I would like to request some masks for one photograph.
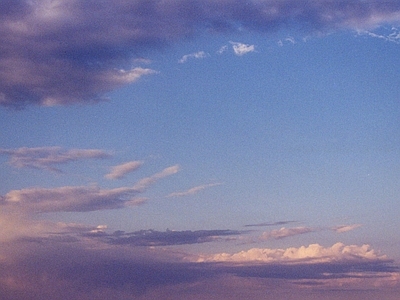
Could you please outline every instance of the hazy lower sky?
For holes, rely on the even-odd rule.
[[[127,0],[82,1],[72,0],[2,0],[0,4],[0,300],[55,299],[180,299],[396,300],[400,292],[399,253],[400,203],[400,1],[340,0]]]

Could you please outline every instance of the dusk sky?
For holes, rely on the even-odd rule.
[[[0,300],[79,299],[172,299],[399,300],[400,290],[400,0],[346,0],[0,0]]]

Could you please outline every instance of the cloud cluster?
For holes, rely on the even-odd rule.
[[[104,93],[137,80],[146,75],[155,74],[155,70],[141,67],[135,59],[145,56],[149,50],[158,50],[180,40],[206,32],[210,34],[238,31],[268,32],[286,26],[300,27],[311,32],[331,31],[345,28],[356,29],[367,29],[385,23],[395,23],[400,21],[400,4],[397,0],[379,1],[350,0],[345,1],[316,0],[312,1],[280,0],[243,1],[239,0],[175,0],[165,1],[153,0],[141,1],[108,0],[99,2],[85,2],[64,0],[52,1],[5,0],[1,2],[0,23],[0,105],[20,108],[28,104],[53,105],[96,102],[104,99]],[[248,45],[234,45],[238,55],[254,50]]]
[[[17,168],[29,168],[42,169],[60,172],[61,170],[55,167],[57,165],[79,160],[88,159],[92,159],[107,158],[111,155],[102,150],[96,149],[71,149],[67,150],[60,147],[43,147],[31,148],[23,147],[16,149],[0,149],[0,154],[9,155],[9,164]]]
[[[346,288],[370,289],[372,285],[382,294],[387,287],[399,288],[399,276],[397,268],[390,262],[367,246],[347,246],[339,243],[329,247],[314,245],[284,249],[264,249],[277,256],[270,262],[257,260],[258,255],[250,250],[246,253],[247,260],[215,259],[205,262],[190,261],[182,254],[155,247],[132,247],[132,245],[114,245],[102,246],[93,240],[52,239],[39,241],[24,239],[10,245],[6,242],[0,252],[8,254],[12,260],[0,260],[0,294],[7,299],[151,299],[159,298],[186,299],[192,296],[192,291],[188,294],[184,292],[199,286],[202,291],[197,299],[210,299],[210,294],[204,283],[210,280],[219,284],[221,288],[211,293],[219,299],[238,299],[231,293],[225,293],[225,297],[218,297],[229,278],[241,278],[235,282],[241,296],[250,291],[260,290],[265,293],[263,299],[284,299],[273,295],[278,286],[284,285],[292,294],[301,293],[304,287],[315,287],[328,293],[335,285],[340,289]],[[260,299],[260,297],[250,296],[245,299]],[[167,293],[171,289],[175,290],[168,297]],[[274,284],[274,280],[279,280],[279,285]],[[309,299],[303,296],[296,299]],[[159,290],[158,297],[153,296]]]
[[[253,262],[262,262],[266,263],[281,262],[292,262],[297,263],[306,260],[313,263],[318,262],[327,262],[347,260],[359,260],[368,259],[372,260],[379,259],[383,259],[387,258],[378,254],[369,245],[357,246],[355,245],[347,246],[342,243],[337,243],[330,247],[324,247],[318,244],[312,244],[307,247],[303,246],[296,248],[278,249],[256,248],[232,254],[224,253],[200,256],[197,260],[199,262]]]

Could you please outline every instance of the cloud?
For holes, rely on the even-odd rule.
[[[354,224],[350,225],[342,225],[333,227],[332,230],[338,232],[336,233],[341,233],[351,231],[355,229],[359,228],[363,225],[359,224]]]
[[[360,35],[366,35],[371,37],[380,39],[388,42],[392,42],[398,44],[400,44],[400,32],[399,28],[393,27],[392,27],[390,33],[379,33],[373,32],[366,30],[359,30],[358,33]]]
[[[233,47],[234,53],[238,56],[242,56],[248,53],[256,51],[254,45],[245,44],[236,42],[230,42],[232,45],[232,49]]]
[[[279,221],[277,222],[269,222],[253,224],[243,225],[246,227],[260,227],[269,226],[284,225],[292,223],[296,223],[298,221]]]
[[[105,175],[105,178],[110,179],[120,179],[122,178],[127,174],[139,168],[143,163],[142,161],[131,161],[112,167],[111,172]]]
[[[261,238],[266,240],[271,238],[276,239],[282,239],[287,237],[308,233],[313,232],[316,230],[314,228],[306,227],[301,227],[287,228],[283,227],[278,230],[273,230],[268,232],[264,232]]]
[[[193,244],[209,242],[223,239],[222,237],[242,234],[244,232],[232,230],[202,230],[192,231],[188,230],[184,231],[180,231],[168,230],[163,232],[152,230],[141,230],[135,232],[129,233],[117,232],[106,237],[106,241],[109,243],[119,245],[144,246],[163,246],[174,245]]]
[[[51,1],[6,0],[1,3],[0,46],[0,105],[21,108],[29,104],[44,105],[64,105],[76,103],[91,103],[104,100],[104,93],[136,81],[144,76],[158,73],[150,68],[142,68],[136,59],[145,57],[151,50],[160,50],[172,44],[196,35],[239,32],[268,32],[290,26],[312,33],[319,32],[329,32],[342,29],[365,30],[384,24],[400,22],[400,4],[398,0],[379,1],[348,0],[344,5],[342,1],[330,1],[326,0],[310,1],[285,0],[279,1],[270,0],[254,1],[226,0],[161,1],[155,0],[140,1],[108,0],[99,3],[61,0]],[[253,50],[250,45],[235,44],[237,54],[243,54]]]
[[[330,247],[324,247],[318,244],[312,244],[306,247],[302,246],[298,248],[276,249],[260,248],[256,248],[232,254],[224,253],[198,256],[200,257],[196,261],[203,262],[262,262],[266,263],[281,262],[289,262],[298,263],[305,261],[312,263],[319,262],[317,263],[325,262],[353,260],[362,260],[367,259],[369,260],[386,259],[386,256],[380,255],[368,245],[359,246],[355,245],[346,246],[342,243],[337,243]]]
[[[166,197],[181,197],[186,196],[193,195],[207,188],[215,186],[221,185],[221,183],[210,183],[212,184],[207,184],[194,187],[189,189],[185,191],[179,192],[175,192],[171,193]]]
[[[0,149],[0,154],[10,155],[9,164],[18,168],[29,168],[42,169],[59,172],[62,171],[54,166],[56,165],[63,164],[74,161],[85,159],[92,159],[107,158],[111,155],[102,150],[94,149],[71,149],[67,150],[60,147],[43,147],[31,148],[24,147],[16,149]]]
[[[160,172],[148,177],[142,179],[134,185],[134,189],[138,191],[142,191],[144,190],[150,185],[161,179],[171,175],[176,174],[179,170],[180,169],[179,165],[175,165],[170,167],[166,168]]]
[[[373,286],[382,298],[389,299],[383,295],[391,288],[398,292],[399,280],[398,269],[389,261],[368,246],[349,246],[339,243],[329,247],[314,245],[283,249],[263,249],[277,255],[270,261],[258,260],[259,256],[251,250],[245,252],[247,260],[225,259],[216,259],[200,262],[188,260],[183,253],[159,247],[132,247],[128,245],[102,245],[92,240],[44,239],[40,242],[25,239],[2,245],[2,254],[8,257],[0,261],[0,294],[6,299],[141,299],[158,299],[162,298],[187,299],[194,295],[199,299],[210,299],[210,295],[220,299],[243,299],[244,294],[246,299],[287,299],[276,294],[282,286],[291,295],[301,294],[299,298],[290,297],[290,299],[309,299],[318,293],[320,299],[333,299],[323,296],[336,287],[335,299],[339,291],[355,289],[370,293]],[[236,283],[230,289],[226,290],[232,280]],[[310,291],[307,298],[303,291]],[[219,297],[225,290],[224,297]],[[217,285],[210,285],[211,281]]]
[[[192,58],[201,59],[206,57],[207,55],[204,51],[200,51],[198,52],[185,55],[177,62],[182,63],[188,62],[186,61],[190,58]]]
[[[140,192],[136,188],[130,187],[123,187],[112,189],[100,189],[99,187],[71,186],[65,186],[56,188],[30,188],[18,190],[12,190],[2,197],[2,204],[9,207],[28,212],[36,213],[53,212],[80,212],[121,208],[130,205],[138,205],[143,203],[143,199],[133,197]]]

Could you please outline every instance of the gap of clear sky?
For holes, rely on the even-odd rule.
[[[400,291],[399,254],[400,134],[400,1],[297,1],[287,0],[234,1],[179,1],[14,1],[0,2],[0,243],[0,299],[336,299],[397,299]]]

